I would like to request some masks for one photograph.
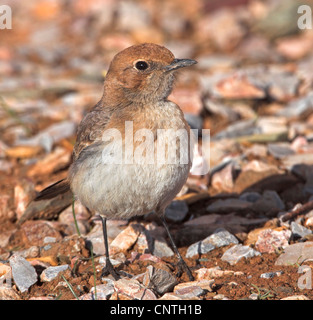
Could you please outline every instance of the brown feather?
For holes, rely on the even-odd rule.
[[[60,194],[63,194],[69,191],[70,190],[70,186],[68,181],[67,179],[63,179],[51,185],[44,189],[38,194],[34,200],[35,201],[43,200],[47,199],[51,199],[55,197]]]

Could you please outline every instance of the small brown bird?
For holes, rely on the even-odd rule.
[[[195,64],[196,61],[189,59],[175,59],[174,55],[165,47],[150,43],[132,46],[120,52],[113,58],[104,82],[104,89],[102,98],[84,118],[79,125],[73,155],[73,160],[67,179],[62,180],[43,190],[35,200],[48,199],[71,189],[76,198],[90,210],[98,213],[102,220],[106,257],[106,265],[102,273],[110,273],[116,280],[120,277],[110,262],[106,225],[106,218],[129,218],[155,211],[162,221],[179,261],[180,271],[185,271],[190,279],[194,280],[192,274],[175,245],[164,217],[164,211],[185,183],[191,166],[191,160],[187,148],[178,143],[177,138],[189,141],[189,127],[180,108],[174,103],[167,99],[173,88],[175,70]],[[180,157],[183,147],[188,154],[184,162]],[[171,139],[177,148],[172,152],[169,146]],[[174,161],[162,161],[164,154],[166,159],[175,157]],[[175,132],[173,137],[168,132]],[[183,134],[178,137],[177,132]]]

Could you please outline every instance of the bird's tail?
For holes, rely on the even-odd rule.
[[[48,220],[56,218],[60,212],[61,212],[69,206],[70,206],[73,200],[73,195],[70,188],[69,182],[65,179],[64,179],[57,182],[42,190],[28,205],[25,211],[19,219],[18,224],[20,225],[27,220],[40,219],[46,219]]]
[[[51,199],[57,196],[65,193],[69,191],[70,191],[70,187],[69,183],[67,179],[63,179],[51,185],[44,189],[38,194],[34,200],[35,201]]]

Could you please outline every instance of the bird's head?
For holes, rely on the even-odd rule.
[[[120,100],[125,100],[138,103],[145,103],[158,101],[166,99],[172,91],[175,71],[181,68],[193,65],[197,61],[189,59],[176,59],[170,50],[162,46],[150,43],[139,44],[132,46],[120,52],[113,58],[108,71],[105,82],[105,87],[110,92],[111,96],[116,95],[120,95]]]

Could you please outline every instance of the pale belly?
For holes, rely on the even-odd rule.
[[[103,164],[101,158],[90,157],[85,160],[80,169],[73,178],[71,185],[73,192],[84,205],[90,209],[109,218],[128,218],[135,215],[142,215],[155,210],[161,213],[180,190],[186,181],[190,167],[189,164],[166,164],[162,165],[150,164]]]

